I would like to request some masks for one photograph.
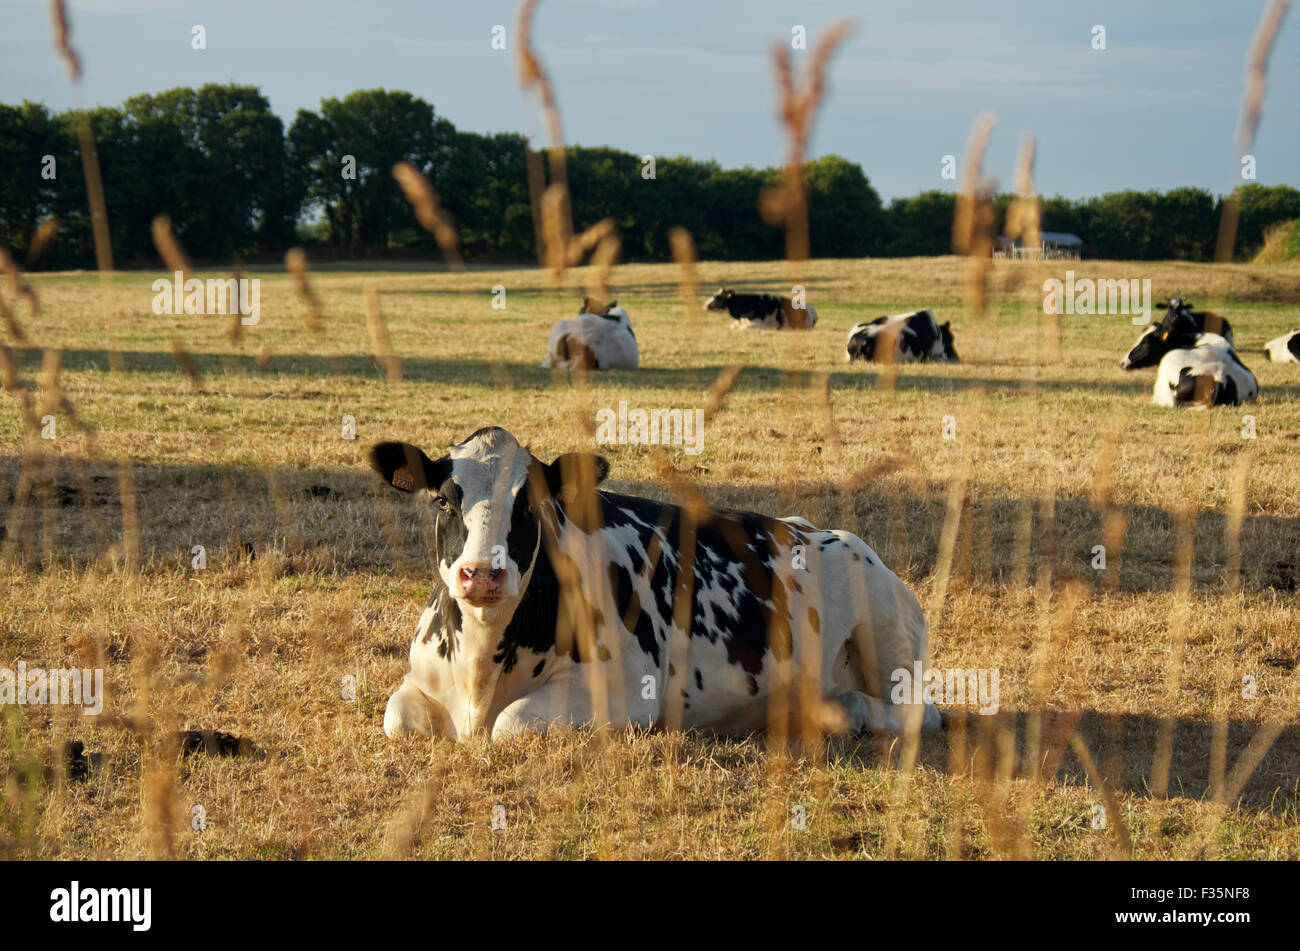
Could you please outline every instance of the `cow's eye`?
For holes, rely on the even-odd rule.
[[[444,497],[440,495],[435,497],[435,500],[437,505],[440,510],[446,512],[450,510],[450,502]]]

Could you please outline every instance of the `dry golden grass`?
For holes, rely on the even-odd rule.
[[[684,310],[676,265],[617,265],[603,279],[633,317],[643,366],[572,381],[538,368],[551,322],[574,311],[593,269],[568,270],[560,287],[549,270],[312,270],[309,286],[323,333],[303,333],[299,281],[285,272],[261,272],[261,322],[232,341],[226,317],[152,315],[152,274],[123,274],[97,275],[28,275],[41,303],[10,352],[17,378],[0,399],[0,665],[104,666],[109,697],[98,721],[59,707],[2,708],[0,852],[43,857],[1007,857],[1145,857],[1300,857],[1300,625],[1293,588],[1300,579],[1300,375],[1262,359],[1262,342],[1297,323],[1300,267],[1076,262],[1080,276],[1152,277],[1154,294],[1200,297],[1225,286],[1241,356],[1260,378],[1260,403],[1237,410],[1169,412],[1150,405],[1151,373],[1123,373],[1117,360],[1137,333],[1125,317],[1061,317],[1059,356],[1044,331],[1040,283],[1063,268],[1035,262],[991,261],[986,318],[962,316],[968,262],[945,259],[803,262],[817,329],[787,334],[729,332],[726,318]],[[379,727],[384,703],[406,669],[406,650],[432,578],[422,510],[376,486],[362,460],[373,440],[404,437],[434,450],[484,424],[503,424],[543,456],[592,447],[589,420],[622,398],[639,407],[711,407],[702,456],[608,446],[613,488],[672,499],[699,489],[709,504],[794,515],[859,532],[922,597],[937,667],[999,667],[1002,714],[963,720],[917,746],[837,738],[820,754],[774,756],[763,743],[677,734],[559,734],[490,745],[387,741]],[[856,320],[927,304],[953,323],[961,365],[884,368],[845,365],[843,337]],[[178,759],[168,735],[195,726],[255,738],[268,759]],[[738,265],[696,262],[688,282],[788,291],[785,262]],[[70,738],[105,754],[105,773],[77,784],[35,778]],[[37,439],[28,419],[55,414],[57,439]],[[1091,547],[1112,540],[1106,573],[1091,570]],[[1093,806],[1111,801],[1109,829],[1092,829]],[[206,546],[207,569],[191,569],[192,546]],[[190,829],[192,806],[206,809],[207,829]],[[941,439],[942,416],[955,417],[957,440]],[[506,310],[491,308],[494,284],[507,288]],[[357,440],[342,439],[342,416],[356,418]],[[1258,438],[1241,438],[1244,414],[1255,416]],[[807,829],[791,827],[793,807],[804,807]],[[78,490],[73,504],[61,505],[57,485]],[[343,699],[344,677],[356,678],[356,700]],[[1241,696],[1244,676],[1256,680],[1256,699]],[[175,339],[192,367],[177,366]]]

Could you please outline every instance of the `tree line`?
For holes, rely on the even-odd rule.
[[[86,114],[101,169],[114,262],[118,268],[159,264],[149,228],[156,214],[167,213],[190,256],[199,262],[278,260],[287,248],[300,243],[319,255],[343,259],[423,256],[436,253],[432,240],[418,225],[390,173],[395,162],[406,159],[426,174],[456,225],[463,256],[472,261],[523,261],[536,259],[534,217],[528,182],[528,139],[516,133],[481,134],[459,131],[428,102],[407,92],[374,89],[322,100],[318,111],[300,110],[287,130],[256,86],[211,84],[131,97],[119,107],[97,107]],[[702,260],[758,260],[784,256],[784,235],[758,215],[758,194],[781,176],[780,168],[722,168],[717,162],[683,157],[643,157],[608,147],[568,147],[567,168],[575,229],[610,217],[618,224],[624,260],[669,261],[668,230],[681,225],[691,232]],[[36,226],[51,215],[59,220],[58,238],[37,264],[49,268],[94,267],[95,256],[75,112],[52,113],[39,103],[0,107],[0,243],[22,261]],[[816,257],[910,256],[950,254],[954,193],[938,189],[884,203],[858,164],[830,154],[806,163],[802,170],[808,193],[812,254]],[[1042,198],[1042,229],[1077,233],[1091,258],[1211,260],[1225,198],[1186,186],[1165,192],[1128,190],[1082,200]],[[1236,190],[1240,211],[1234,257],[1251,257],[1272,225],[1300,217],[1300,190],[1251,183]],[[995,196],[999,227],[1012,195]]]

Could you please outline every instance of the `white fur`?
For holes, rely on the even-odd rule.
[[[872,325],[870,321],[857,323],[850,329],[846,342],[846,360],[853,360],[848,350],[848,346],[857,334],[865,330],[872,339],[884,334],[891,335],[894,341],[894,362],[915,362],[921,358],[903,348],[904,336],[913,332],[905,323],[917,313],[924,313],[930,316],[936,338],[931,348],[929,358],[938,361],[947,361],[943,340],[936,317],[931,309],[927,308],[922,310],[887,316],[885,323]]]
[[[547,357],[540,365],[544,368],[553,367],[573,370],[575,361],[561,359],[558,348],[560,341],[566,334],[578,340],[595,354],[599,369],[635,369],[639,362],[639,349],[626,311],[620,306],[614,306],[609,312],[616,320],[600,315],[586,313],[560,321],[553,327],[548,338]]]
[[[1170,351],[1159,362],[1157,379],[1153,388],[1153,403],[1163,407],[1179,406],[1175,399],[1175,392],[1183,368],[1191,368],[1196,376],[1209,375],[1221,383],[1230,378],[1235,382],[1240,402],[1251,402],[1258,396],[1258,384],[1253,374],[1235,359],[1235,351],[1225,338],[1217,334],[1206,333],[1198,336],[1194,347]]]
[[[1300,362],[1296,355],[1288,349],[1288,344],[1293,337],[1300,334],[1300,330],[1294,330],[1269,341],[1265,346],[1269,360],[1273,362]]]

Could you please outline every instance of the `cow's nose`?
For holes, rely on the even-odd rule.
[[[471,600],[495,600],[503,594],[504,569],[492,567],[488,562],[463,564],[458,570],[458,580],[464,596]]]

